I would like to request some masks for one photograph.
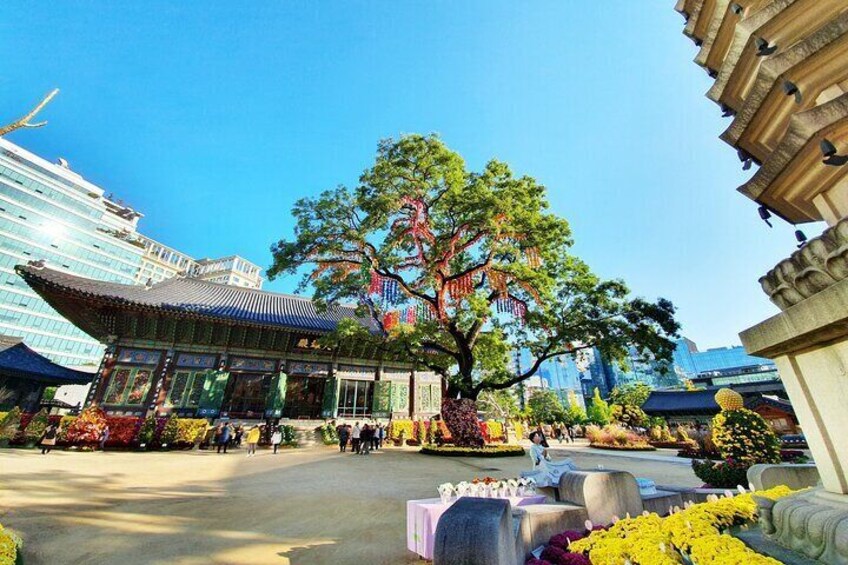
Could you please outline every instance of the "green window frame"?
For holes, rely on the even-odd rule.
[[[208,371],[177,371],[174,374],[169,387],[168,395],[166,401],[166,405],[170,407],[181,408],[197,408],[201,396]]]
[[[104,404],[138,406],[144,403],[154,380],[153,368],[147,367],[127,367],[117,366],[112,375],[103,400]]]

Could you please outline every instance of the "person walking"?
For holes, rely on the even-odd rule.
[[[261,433],[260,429],[258,425],[254,425],[248,432],[246,438],[247,448],[247,457],[255,456],[256,448],[260,438]]]
[[[282,436],[281,429],[278,425],[274,430],[274,431],[271,437],[271,443],[273,447],[273,453],[276,454],[279,446],[282,441]]]
[[[223,447],[223,453],[226,454],[230,442],[232,429],[228,423],[224,423],[221,427],[220,433],[218,436],[218,440],[217,453],[221,453]]]
[[[377,424],[370,426],[370,451],[377,451],[378,435],[378,429]]]
[[[343,424],[339,426],[338,430],[339,444],[340,452],[345,453],[347,445],[350,435],[350,427]]]
[[[386,429],[382,424],[378,424],[377,429],[377,449],[381,449],[383,445],[383,440],[385,439]]]
[[[360,433],[359,454],[366,455],[370,453],[370,449],[372,434],[372,430],[368,424],[364,424],[363,428],[362,428]]]
[[[107,424],[102,431],[100,435],[99,442],[99,446],[101,451],[105,451],[105,445],[108,440],[110,436],[110,429]]]
[[[570,423],[566,423],[565,428],[565,433],[566,441],[570,443],[574,443],[574,426]]]
[[[351,438],[351,442],[352,452],[360,453],[361,433],[361,429],[358,422],[356,422],[352,430]]]
[[[59,427],[58,423],[54,423],[49,425],[47,429],[44,432],[40,441],[41,449],[41,453],[44,454],[49,453],[52,448],[56,445]]]

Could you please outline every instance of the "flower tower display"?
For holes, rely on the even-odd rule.
[[[761,463],[780,463],[780,442],[768,423],[758,414],[744,408],[741,395],[729,389],[721,389],[716,395],[716,401],[723,410],[713,418],[713,441],[724,459],[750,465]]]
[[[454,444],[461,447],[482,447],[485,442],[478,421],[475,401],[468,399],[445,399],[442,405],[442,416],[453,439]]]

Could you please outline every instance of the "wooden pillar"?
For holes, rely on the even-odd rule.
[[[84,408],[100,403],[106,384],[115,364],[117,347],[114,345],[108,345],[105,351],[99,367],[92,381],[84,404]]]
[[[165,352],[163,357],[156,369],[157,378],[154,386],[148,394],[147,399],[149,403],[147,413],[155,415],[157,410],[162,404],[164,400],[164,385],[174,359],[175,352],[172,349]]]

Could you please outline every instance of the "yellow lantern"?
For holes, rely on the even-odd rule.
[[[715,394],[715,400],[722,410],[727,411],[740,410],[744,405],[744,401],[742,396],[738,393],[728,388],[722,388]]]

